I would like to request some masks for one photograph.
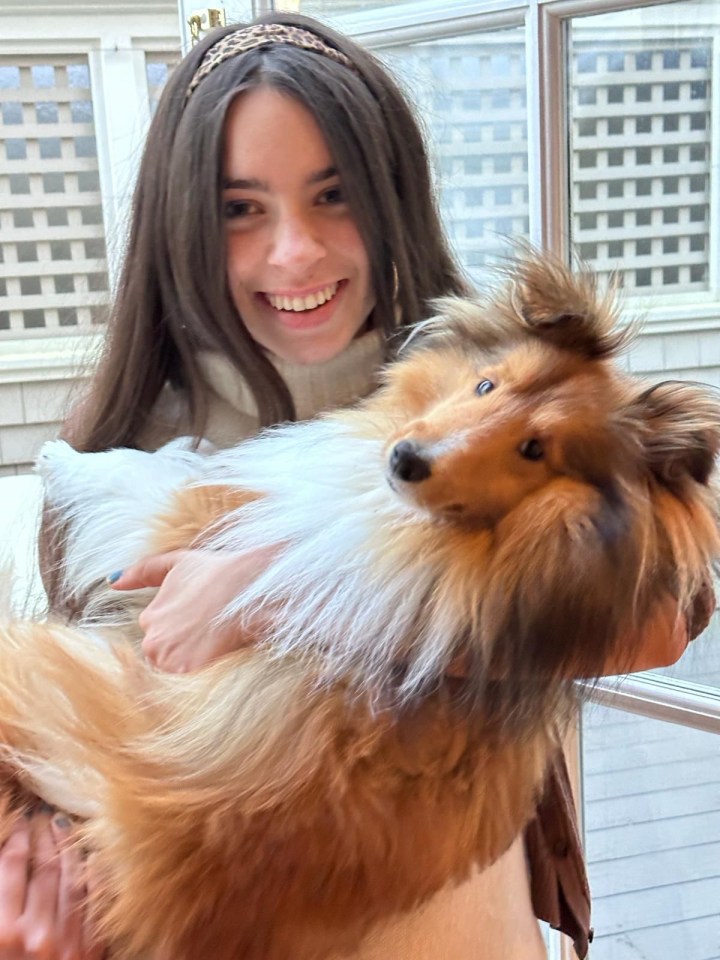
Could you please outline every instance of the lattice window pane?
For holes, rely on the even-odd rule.
[[[709,290],[710,280],[712,38],[678,36],[671,27],[656,29],[652,38],[630,38],[619,14],[613,28],[608,14],[602,34],[588,40],[593,30],[573,25],[571,53],[572,222],[574,243],[602,276],[616,272],[628,293],[683,293]]]
[[[411,45],[383,52],[390,67],[405,83],[407,91],[417,104],[419,115],[427,127],[437,167],[441,209],[453,246],[470,275],[481,279],[484,266],[509,252],[507,239],[529,236],[527,118],[524,31],[517,29]]]
[[[89,71],[86,59],[55,56],[42,58],[0,58],[0,281],[0,336],[20,336],[26,334],[74,333],[91,330],[102,319],[108,299],[107,266]]]

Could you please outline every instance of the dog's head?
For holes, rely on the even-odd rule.
[[[386,445],[386,480],[403,500],[455,528],[492,532],[492,549],[477,560],[487,566],[479,633],[483,675],[515,676],[521,664],[527,682],[504,687],[514,710],[529,690],[528,707],[535,703],[532,688],[542,697],[548,680],[603,674],[620,636],[628,637],[625,653],[630,664],[638,627],[662,593],[673,593],[685,605],[718,550],[718,535],[708,489],[720,443],[720,401],[709,389],[693,384],[664,383],[650,388],[623,372],[613,360],[629,334],[617,326],[613,304],[598,295],[591,280],[540,260],[519,266],[517,277],[498,299],[486,302],[444,301],[443,316],[420,331],[415,348],[389,371],[385,396],[396,415],[396,427]]]
[[[415,349],[389,371],[387,389],[402,414],[387,446],[387,478],[400,496],[438,516],[491,527],[526,498],[561,476],[585,474],[600,486],[618,469],[613,460],[624,460],[623,434],[615,429],[616,414],[625,399],[624,387],[609,362],[626,335],[617,329],[612,304],[598,296],[590,279],[584,274],[577,279],[550,260],[519,264],[517,277],[496,299],[476,302],[449,299],[438,303],[442,315],[422,327],[413,341]]]
[[[404,381],[416,378],[426,396],[392,434],[386,448],[387,481],[400,497],[438,517],[471,525],[493,527],[527,498],[566,476],[581,478],[600,488],[610,487],[619,471],[627,469],[633,441],[621,427],[618,413],[625,401],[624,384],[615,378],[605,361],[589,361],[551,345],[529,340],[491,355],[469,348],[446,346],[418,353],[397,372]]]
[[[442,314],[420,328],[407,355],[388,370],[385,395],[397,422],[386,443],[386,480],[400,497],[437,517],[470,525],[493,527],[526,499],[567,477],[588,485],[613,502],[620,488],[651,475],[677,492],[690,480],[707,484],[720,443],[720,403],[707,388],[691,384],[662,384],[647,388],[620,370],[613,360],[634,330],[618,326],[616,304],[608,295],[600,296],[590,274],[575,275],[550,259],[519,263],[515,278],[493,301],[441,300]]]

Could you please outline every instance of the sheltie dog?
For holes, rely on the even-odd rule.
[[[609,662],[632,661],[641,626],[660,598],[676,597],[679,617],[686,614],[720,552],[712,478],[720,440],[720,402],[697,384],[642,382],[622,371],[615,358],[627,339],[611,299],[598,294],[592,278],[531,254],[514,266],[502,290],[484,300],[441,300],[437,318],[418,326],[376,393],[355,407],[300,424],[283,425],[232,449],[205,455],[176,442],[154,454],[124,450],[81,455],[59,441],[46,446],[39,463],[49,502],[66,524],[66,588],[90,599],[99,624],[11,621],[0,629],[0,725],[6,777],[78,816],[77,836],[93,850],[101,883],[96,912],[117,957],[167,956],[177,960],[314,960],[353,950],[372,926],[420,903],[501,855],[531,815],[549,758],[557,746],[556,718],[574,701],[574,677],[597,678]],[[147,554],[183,546],[246,551],[278,544],[265,572],[237,596],[224,615],[239,626],[260,612],[272,626],[260,641],[191,674],[167,675],[147,665],[132,639],[131,600],[102,586],[106,574]]]

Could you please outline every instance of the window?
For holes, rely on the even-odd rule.
[[[88,289],[88,274],[106,276],[105,239],[89,72],[85,59],[57,56],[51,60],[27,57],[19,63],[0,58],[0,154],[5,160],[0,168],[0,203],[3,293],[0,297],[0,310],[8,318],[1,331],[6,338],[32,331],[57,334],[70,325],[78,329],[91,326],[91,308],[107,302],[108,284]],[[47,264],[52,262],[52,272],[67,278],[59,286],[47,272]],[[86,244],[94,244],[94,257],[86,257]],[[91,178],[92,190],[85,187]]]
[[[517,28],[443,40],[391,47],[382,51],[383,60],[404,83],[407,95],[414,101],[430,140],[442,213],[454,248],[469,275],[481,281],[484,269],[509,251],[508,237],[527,237],[529,228],[527,113],[524,32]]]

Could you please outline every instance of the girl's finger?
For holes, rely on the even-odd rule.
[[[113,589],[124,590],[131,590],[149,587],[159,587],[172,568],[186,555],[187,551],[183,550],[177,550],[148,557],[134,564],[123,571],[116,571],[108,576],[108,583]]]
[[[44,813],[34,818],[34,842],[30,860],[30,875],[28,880],[23,922],[26,933],[26,943],[29,951],[36,950],[42,955],[49,950],[57,935],[56,923],[59,886],[60,882],[60,855],[50,827],[50,817]]]
[[[7,839],[0,849],[0,931],[7,931],[17,922],[24,912],[30,864],[31,840],[31,828],[29,818],[19,815],[13,826]]]
[[[57,924],[58,938],[70,956],[82,956],[81,952],[83,936],[83,915],[86,892],[83,860],[79,847],[72,842],[70,821],[64,814],[56,814],[50,824],[60,858],[60,874],[57,910]]]
[[[49,817],[46,813],[32,818],[31,845],[25,905],[19,924],[22,935],[22,946],[21,957],[42,957],[53,958],[57,956],[57,941],[56,918],[59,877],[59,860],[55,843],[50,830]]]

